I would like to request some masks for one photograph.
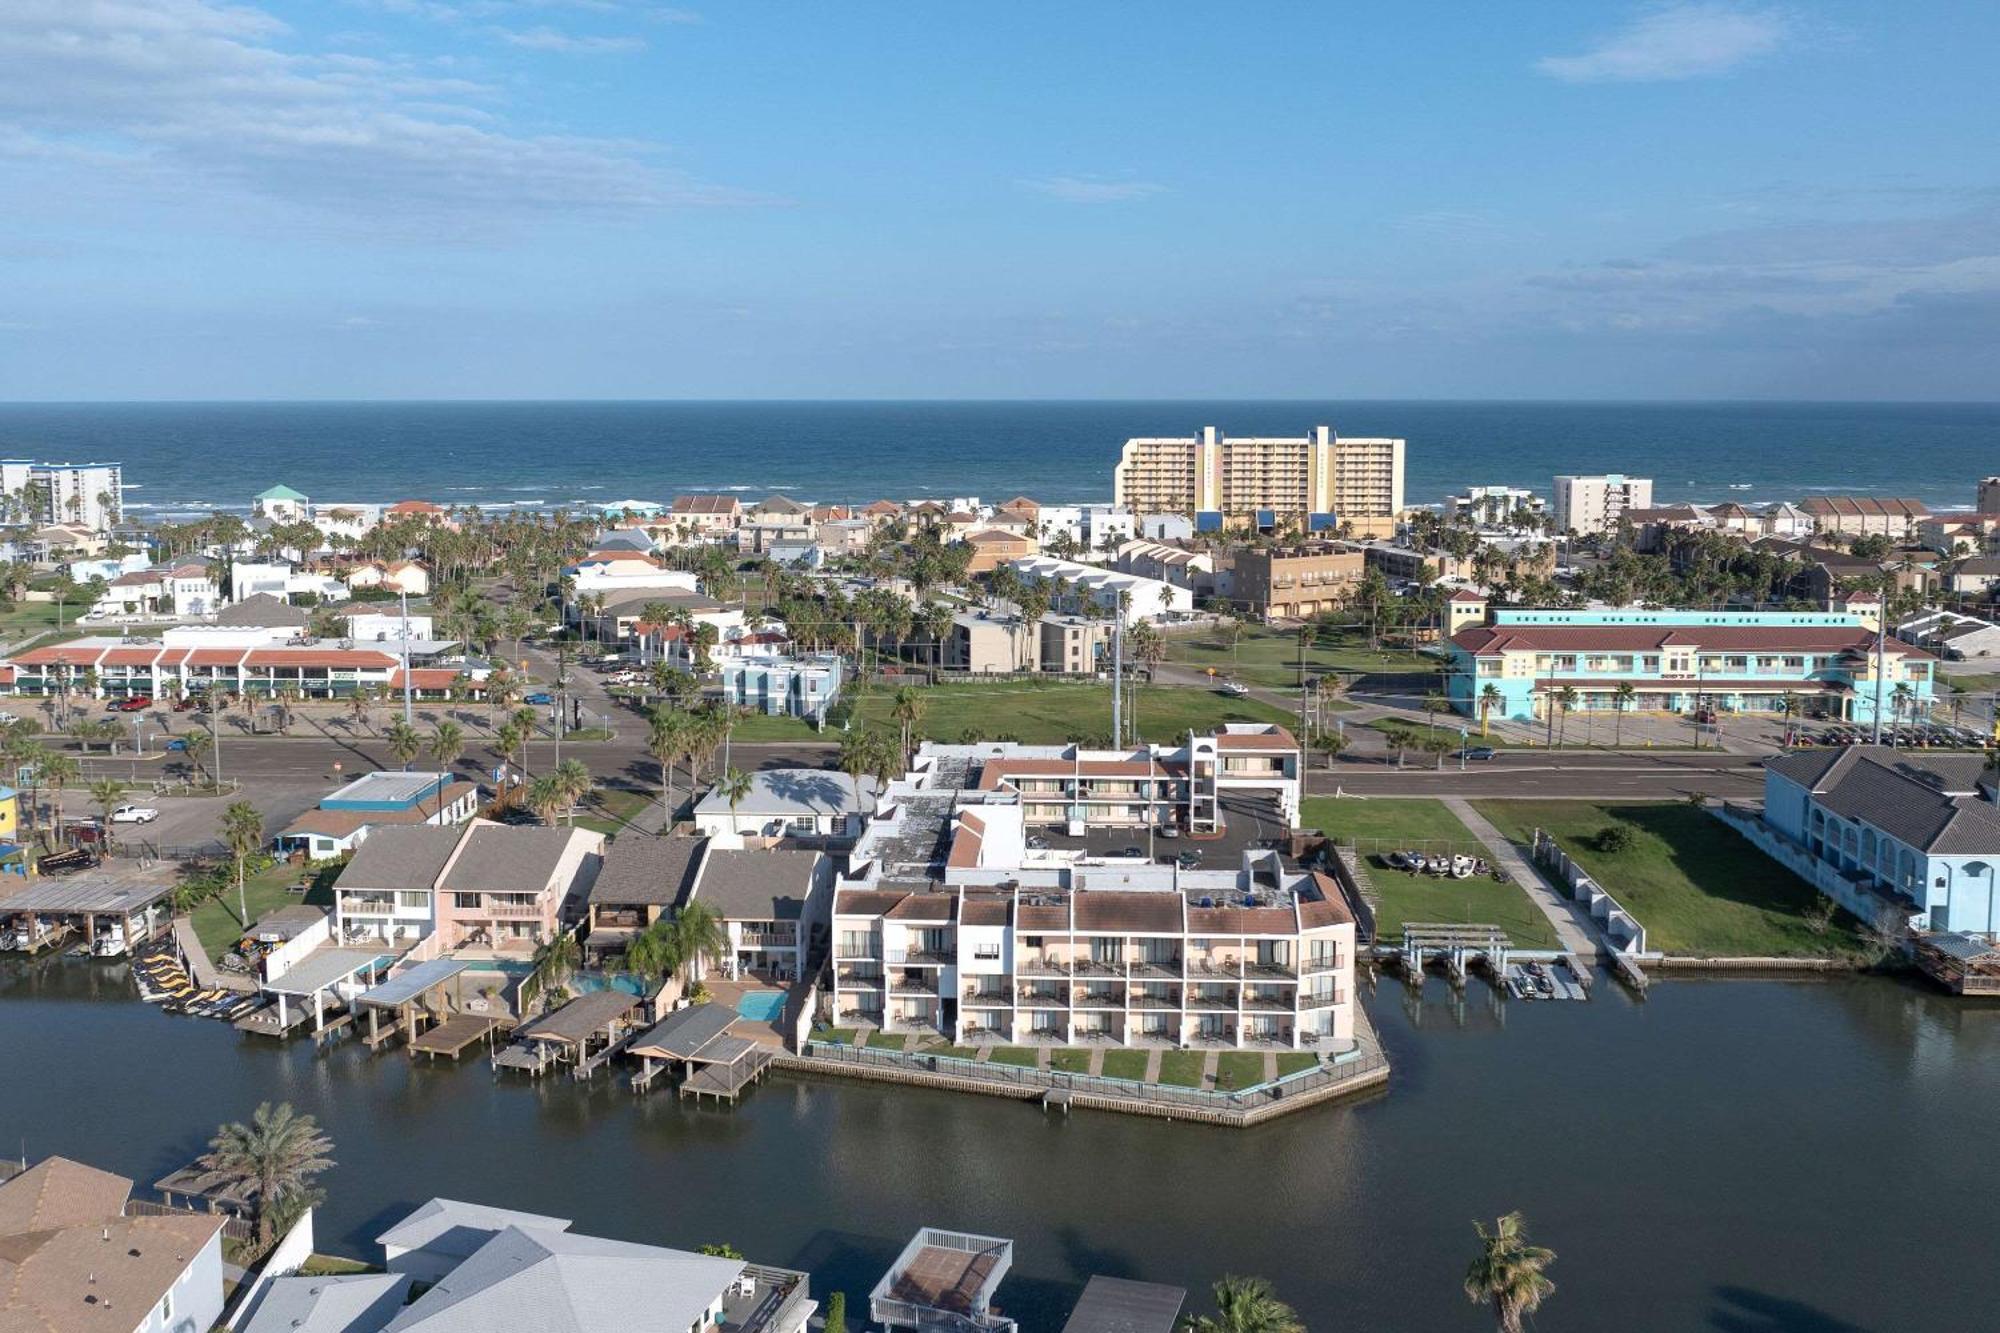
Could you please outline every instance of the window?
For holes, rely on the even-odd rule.
[[[1001,948],[999,942],[981,942],[974,945],[973,955],[976,960],[998,960],[1001,954]]]
[[[463,911],[477,911],[481,905],[481,895],[477,893],[461,893],[453,893],[453,905],[455,909]]]
[[[422,891],[398,891],[396,895],[397,907],[409,909],[423,909],[428,907],[430,902],[430,896],[428,892]]]

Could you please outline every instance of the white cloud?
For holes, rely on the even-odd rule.
[[[628,35],[614,36],[579,35],[561,32],[546,25],[524,30],[494,29],[495,35],[508,44],[523,49],[548,53],[583,54],[627,53],[644,50],[647,44],[643,38]]]
[[[477,81],[439,75],[436,62],[295,49],[293,34],[274,17],[254,8],[200,0],[7,0],[0,4],[0,164],[77,173],[94,189],[182,199],[232,192],[307,211],[314,220],[356,219],[373,228],[416,233],[493,230],[530,217],[628,213],[684,205],[761,202],[750,194],[700,182],[662,165],[659,144],[510,129],[500,90]],[[67,198],[28,177],[22,198]]]
[[[1793,29],[1792,19],[1778,10],[1742,8],[1719,3],[1679,3],[1656,6],[1581,55],[1543,57],[1535,66],[1543,74],[1567,82],[1635,82],[1679,80],[1721,74],[1776,50]]]
[[[1137,201],[1165,192],[1166,186],[1152,182],[1112,177],[1060,175],[1022,180],[1017,183],[1023,187],[1067,203],[1088,204],[1104,204]]]

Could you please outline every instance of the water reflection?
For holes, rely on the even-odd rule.
[[[323,1119],[339,1148],[319,1233],[333,1247],[365,1254],[387,1219],[437,1193],[569,1216],[584,1230],[679,1246],[724,1240],[768,1261],[800,1265],[858,1301],[916,1224],[942,1223],[1017,1239],[1016,1275],[1002,1295],[1032,1328],[1055,1328],[1091,1271],[1201,1286],[1226,1271],[1270,1274],[1313,1326],[1397,1330],[1483,1326],[1458,1291],[1474,1219],[1521,1207],[1560,1257],[1553,1275],[1562,1287],[1537,1328],[1891,1329],[1984,1308],[1985,1232],[1939,1199],[1983,1199],[2000,1183],[2000,1169],[1984,1151],[2000,1089],[2000,1005],[1967,1006],[1909,985],[1857,980],[1665,980],[1641,1003],[1601,979],[1588,1003],[1508,1003],[1477,977],[1460,993],[1436,977],[1415,991],[1388,977],[1367,1002],[1397,1069],[1388,1092],[1240,1132],[1082,1112],[1048,1117],[1034,1105],[824,1079],[773,1077],[733,1111],[631,1094],[615,1081],[494,1079],[483,1061],[432,1065],[350,1044],[327,1052],[239,1037],[221,1024],[166,1016],[133,1001],[118,968],[53,960],[0,968],[0,1144],[79,1156],[150,1182],[200,1151],[218,1120],[243,1116],[258,1100],[288,1098]]]

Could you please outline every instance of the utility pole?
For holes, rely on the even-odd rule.
[[[1875,687],[1871,744],[1881,745],[1883,695],[1885,682],[1887,602],[1885,594],[1882,610],[1878,619],[1877,640],[1875,658]]]
[[[1123,611],[1114,607],[1113,648],[1114,665],[1113,696],[1113,749],[1121,748],[1123,744],[1123,725],[1122,692],[1123,686],[1122,647]]]
[[[403,719],[407,725],[413,724],[413,692],[410,657],[410,635],[407,592],[399,589],[401,628],[401,656],[403,683]]]

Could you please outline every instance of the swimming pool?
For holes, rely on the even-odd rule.
[[[781,1018],[784,1012],[786,996],[783,991],[749,991],[739,997],[736,1008],[739,1016],[759,1021],[774,1022]]]

